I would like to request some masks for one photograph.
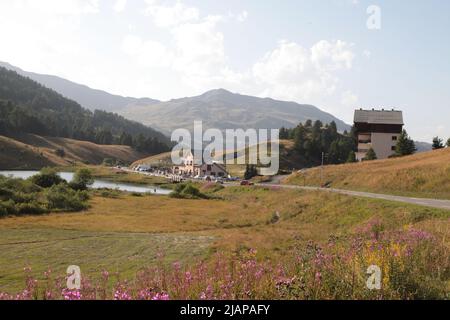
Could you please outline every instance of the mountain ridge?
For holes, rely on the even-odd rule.
[[[0,62],[0,66],[16,72],[20,75],[27,77],[39,83],[48,88],[50,88],[68,98],[77,102],[83,107],[93,111],[97,109],[111,112],[115,112],[130,105],[148,105],[160,102],[159,100],[144,97],[140,98],[131,97],[127,97],[109,93],[106,91],[92,88],[86,85],[77,83],[58,76],[29,72],[5,62]]]
[[[97,109],[117,113],[128,118],[151,126],[158,129],[166,134],[170,134],[176,128],[192,128],[194,120],[202,120],[205,128],[234,129],[241,128],[246,129],[250,128],[261,129],[278,129],[283,126],[288,127],[293,127],[309,119],[320,120],[325,123],[335,121],[340,131],[349,130],[350,126],[336,117],[312,105],[298,103],[290,101],[281,101],[266,97],[262,98],[234,93],[224,89],[213,89],[198,96],[173,99],[169,101],[161,101],[149,98],[137,98],[114,95],[102,90],[92,89],[87,86],[70,81],[56,76],[39,74],[25,71],[8,63],[0,62],[0,65],[14,71],[56,91],[66,97],[77,102],[82,106],[91,110]]]
[[[118,113],[125,117],[151,126],[167,134],[178,128],[192,129],[194,121],[202,120],[205,128],[232,129],[240,128],[245,129],[253,128],[258,129],[278,129],[282,127],[294,127],[307,120],[320,120],[325,123],[335,121],[339,131],[350,130],[351,126],[331,114],[312,105],[286,101],[276,100],[272,98],[262,98],[236,93],[221,88],[211,90],[197,96],[175,99],[165,102],[161,102],[146,106],[130,106]]]

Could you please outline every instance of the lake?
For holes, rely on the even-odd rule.
[[[146,186],[134,184],[120,183],[108,181],[107,180],[95,179],[93,184],[90,188],[99,189],[106,188],[110,189],[114,189],[122,191],[141,193],[150,193],[162,195],[168,195],[172,191],[153,186]],[[26,179],[30,178],[30,177],[39,173],[38,171],[0,171],[0,175],[17,178]],[[65,180],[69,182],[73,179],[74,173],[72,172],[60,172],[59,175]]]

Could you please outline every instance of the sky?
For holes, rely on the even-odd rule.
[[[224,1],[196,0],[0,0],[0,61],[8,62],[27,71],[56,75],[91,87],[126,96],[145,97],[164,100],[197,95],[216,88],[224,88],[233,92],[315,105],[351,124],[354,110],[358,108],[394,108],[403,111],[407,130],[414,139],[430,142],[437,134],[446,140],[450,135],[450,20],[447,16],[450,11],[450,1],[362,0],[230,0]]]

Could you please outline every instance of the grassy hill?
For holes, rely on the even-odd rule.
[[[138,165],[143,164],[154,166],[160,166],[158,165],[166,166],[170,166],[172,165],[171,158],[171,152],[166,152],[160,154],[147,157],[140,159],[136,161],[131,164],[131,167],[134,167]]]
[[[285,170],[291,170],[299,167],[300,161],[297,156],[293,151],[294,145],[292,140],[280,140],[280,150],[279,154],[280,158],[280,169]],[[145,164],[153,166],[157,166],[159,165],[169,167],[172,165],[171,158],[171,152],[167,152],[156,155],[147,157],[134,162],[131,166],[133,167],[141,164]],[[227,164],[227,170],[232,176],[243,177],[246,168],[245,164]],[[257,146],[253,146],[244,150],[239,150],[235,156],[232,152],[225,152],[225,157],[230,158],[234,158],[236,162],[242,159],[246,154],[248,155],[249,150],[254,151]],[[219,159],[224,154],[217,154],[216,158]]]
[[[128,146],[110,145],[100,145],[89,142],[76,140],[65,138],[45,137],[31,134],[22,134],[13,138],[0,136],[0,169],[6,170],[19,169],[39,169],[46,166],[66,166],[80,164],[101,164],[105,158],[110,158],[119,160],[125,163],[130,163],[145,156]],[[64,150],[64,157],[58,156],[56,150]]]
[[[324,167],[323,176],[323,182],[331,182],[331,187],[353,190],[395,194],[411,196],[450,199],[450,148],[412,155],[407,157],[350,164],[327,166]],[[320,167],[301,172],[297,172],[284,181],[288,184],[293,184],[317,186],[321,185],[321,168]]]

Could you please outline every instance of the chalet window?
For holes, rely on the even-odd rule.
[[[398,139],[398,137],[396,136],[392,136],[392,141],[397,141]]]
[[[211,171],[212,167],[211,165],[207,165],[207,171]]]
[[[396,151],[396,146],[392,146],[391,149],[392,151]]]

